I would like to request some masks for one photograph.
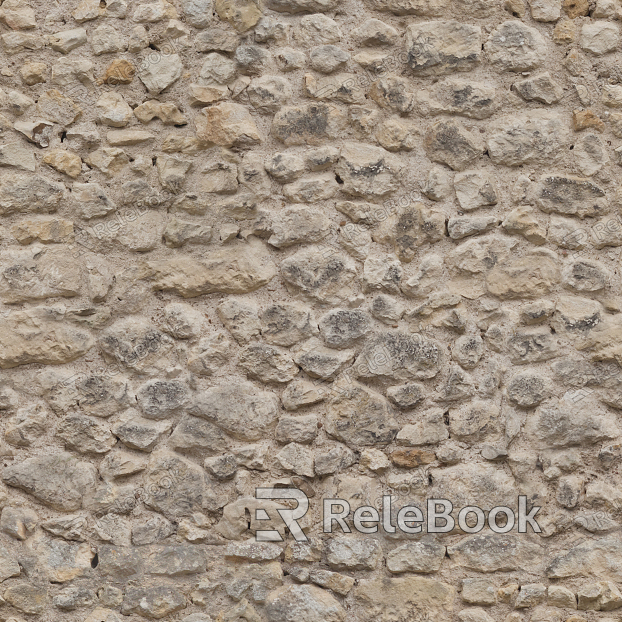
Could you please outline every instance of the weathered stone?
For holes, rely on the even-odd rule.
[[[445,556],[445,546],[434,542],[413,542],[401,546],[391,551],[387,556],[387,569],[394,574],[405,572],[430,573],[438,571]]]
[[[48,593],[47,589],[27,583],[18,583],[10,586],[3,594],[3,599],[18,610],[29,615],[40,615],[45,611]]]
[[[428,91],[424,91],[418,94],[416,100],[416,107],[423,114],[427,115],[444,113],[453,114],[478,119],[488,118],[496,112],[498,105],[495,88],[485,83],[475,83],[461,79],[450,78],[438,82]]]
[[[546,53],[546,43],[541,34],[534,28],[528,26],[519,21],[512,20],[505,22],[495,29],[484,46],[488,58],[497,68],[507,71],[524,71],[534,69],[541,64]]]
[[[428,157],[433,161],[448,165],[452,170],[463,171],[474,163],[483,154],[484,148],[483,143],[480,138],[466,130],[459,122],[451,121],[439,121],[432,126],[425,135],[425,147]]]
[[[608,204],[605,192],[595,184],[589,180],[577,177],[557,175],[558,176],[543,176],[536,188],[536,203],[541,210],[548,213],[555,212],[560,214],[577,216],[581,218],[597,216],[607,212]]]
[[[564,93],[562,88],[550,75],[548,71],[533,77],[514,83],[512,87],[522,98],[528,101],[537,101],[546,104],[551,104],[555,103],[561,99]]]
[[[540,253],[536,250],[525,256],[496,265],[487,275],[486,282],[488,291],[493,295],[503,299],[522,298],[532,298],[547,294],[560,279],[560,275],[556,260],[552,257],[552,253],[544,252]]]
[[[361,385],[355,383],[345,385],[341,393],[331,398],[328,404],[328,409],[326,429],[329,434],[340,440],[353,446],[360,445],[366,446],[377,445],[386,445],[391,442],[399,430],[399,426],[390,414],[388,402],[380,395]]]
[[[357,376],[363,378],[377,378],[397,380],[406,380],[432,378],[438,373],[443,361],[443,355],[439,344],[432,340],[426,339],[418,335],[410,335],[399,332],[379,333],[367,339],[354,367]]]
[[[329,247],[314,247],[301,250],[284,260],[281,265],[281,273],[284,280],[293,288],[300,291],[308,297],[321,303],[336,304],[342,303],[354,298],[357,290],[356,275],[356,267],[353,260]]]
[[[261,322],[263,323],[262,334],[265,340],[275,345],[289,347],[306,338],[318,334],[318,328],[310,309],[293,303],[272,305],[261,314]]]
[[[242,383],[234,387],[213,387],[198,395],[194,403],[189,409],[190,413],[213,422],[224,431],[239,439],[249,441],[259,440],[275,425],[277,417],[277,404],[276,397],[271,393],[259,391],[249,383]]]
[[[310,339],[301,346],[294,359],[295,363],[301,367],[307,374],[313,378],[332,379],[344,369],[349,364],[354,360],[354,351],[350,350],[343,350],[339,351],[324,347],[318,339]]]
[[[121,416],[121,419],[114,423],[111,429],[112,433],[125,445],[131,449],[136,449],[142,451],[150,451],[154,449],[159,441],[170,431],[172,424],[168,422],[154,422],[140,417],[136,411],[130,410]]]
[[[176,255],[169,260],[156,260],[147,262],[149,276],[152,280],[153,290],[171,291],[185,298],[194,297],[215,292],[228,293],[244,293],[253,291],[267,284],[275,274],[274,265],[267,255],[263,244],[256,239],[246,243],[240,243],[212,251],[201,261],[191,256]]]
[[[417,75],[443,75],[459,71],[469,71],[476,67],[480,61],[481,51],[481,31],[479,27],[454,21],[439,21],[437,22],[426,22],[409,26],[406,32],[406,48],[408,55],[408,64]]]
[[[181,610],[185,608],[186,604],[186,599],[182,593],[173,588],[165,586],[157,586],[153,587],[133,587],[127,589],[121,610],[124,615],[135,613],[143,617],[150,618],[160,619]]]
[[[607,416],[606,411],[589,398],[573,402],[571,394],[566,394],[562,399],[552,403],[541,405],[527,422],[526,431],[533,439],[550,447],[570,447],[580,445],[591,445],[600,441],[614,438],[618,433],[617,425]]]
[[[607,22],[594,21],[594,22],[584,24],[581,31],[580,44],[582,49],[595,55],[602,55],[614,51],[619,46],[620,38],[620,34],[619,27],[613,23]]]
[[[523,164],[539,164],[549,166],[553,163],[557,162],[569,144],[570,130],[568,123],[555,113],[541,110],[535,110],[526,115],[517,115],[502,118],[494,125],[487,141],[488,152],[493,163],[508,166],[519,166]]]
[[[410,577],[390,578],[385,577],[360,580],[354,591],[354,597],[360,604],[367,617],[383,619],[379,616],[396,619],[409,614],[409,611],[423,610],[440,618],[453,610],[453,603],[455,596],[455,589],[447,583],[421,577],[409,576]]]
[[[533,570],[535,560],[540,558],[542,550],[539,545],[523,538],[519,538],[513,535],[505,535],[491,534],[466,537],[456,545],[448,547],[448,555],[460,565],[475,571],[488,573],[502,571],[511,571],[531,567]]]
[[[249,377],[265,383],[285,383],[291,381],[299,371],[290,356],[286,353],[273,346],[262,344],[252,344],[246,348],[241,354],[239,360],[239,364],[246,372]]]
[[[331,104],[320,103],[301,106],[283,107],[274,115],[271,132],[274,137],[288,146],[306,144],[316,145],[321,144],[324,140],[336,138],[339,132],[345,125],[345,117],[337,107]]]
[[[147,493],[144,502],[146,506],[163,514],[173,520],[178,517],[189,516],[196,512],[200,512],[205,509],[216,510],[225,503],[209,487],[204,470],[194,463],[168,452],[154,452],[151,456],[148,470],[145,477],[145,486]]]
[[[291,585],[281,587],[269,594],[266,604],[266,609],[271,622],[291,622],[299,615],[309,622],[341,622],[345,619],[346,613],[340,603],[329,593],[317,587],[308,585]]]
[[[28,508],[19,508],[8,506],[3,508],[0,518],[0,530],[12,537],[18,540],[25,540],[33,534],[38,522],[38,516],[34,511]],[[7,560],[8,552],[4,549],[0,549],[1,556],[4,562],[1,568],[3,572],[0,575],[6,575],[7,571],[15,573],[16,562]],[[7,575],[2,578],[2,582],[9,576],[18,576],[20,571],[18,566],[16,574]]]
[[[89,463],[81,462],[66,451],[54,455],[29,458],[18,464],[5,468],[2,479],[7,484],[26,491],[37,499],[56,509],[64,511],[73,511],[81,508],[84,495],[94,487],[96,480],[96,468]]]
[[[91,418],[78,414],[68,416],[60,422],[57,428],[56,435],[64,441],[66,448],[82,453],[89,453],[100,454],[107,453],[114,445],[116,441],[107,426]]]

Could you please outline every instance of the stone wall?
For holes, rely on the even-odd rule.
[[[299,0],[3,0],[0,14],[0,621],[114,622],[156,619],[190,622],[566,622],[618,620],[622,600],[621,485],[622,329],[619,259],[622,242],[622,63],[619,0]],[[357,532],[351,515],[330,534],[323,529],[323,500],[335,498],[380,509],[391,499],[393,526],[401,506],[425,508],[428,499],[450,499],[456,524],[448,533]],[[460,507],[519,509],[536,508],[540,533],[473,531],[476,515],[459,524]],[[299,523],[309,541],[298,542],[275,510],[294,507],[294,501],[256,500],[256,488],[302,489],[311,507]],[[270,528],[284,536],[281,542],[256,542],[256,532]]]

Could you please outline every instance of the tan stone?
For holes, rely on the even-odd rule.
[[[604,122],[590,109],[584,110],[573,110],[573,127],[575,131],[579,131],[590,128],[595,129],[600,132],[603,132],[605,128]]]
[[[47,153],[42,160],[44,162],[60,172],[64,173],[70,177],[75,178],[79,176],[81,172],[82,162],[79,156],[76,154],[63,149],[57,149]]]
[[[211,106],[203,109],[195,119],[196,132],[199,139],[209,144],[226,147],[241,146],[250,146],[262,140],[256,125],[247,109],[243,105],[232,103],[224,103]]]
[[[253,291],[267,284],[276,275],[276,268],[268,256],[262,243],[256,240],[248,243],[241,243],[206,253],[201,261],[191,256],[185,256],[178,253],[167,260],[156,260],[147,262],[149,276],[154,290],[171,291],[186,298],[194,297],[215,292],[230,293],[243,293]]]

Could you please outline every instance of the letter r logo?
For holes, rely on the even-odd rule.
[[[307,542],[308,539],[297,521],[306,515],[309,508],[309,501],[307,496],[302,490],[291,488],[256,488],[255,499],[294,499],[299,503],[294,510],[277,508],[277,512],[296,541],[301,542]],[[274,529],[268,530],[256,530],[256,541],[283,541],[283,539],[278,531]],[[255,512],[255,520],[270,520],[271,518],[266,510],[262,508],[258,508]]]

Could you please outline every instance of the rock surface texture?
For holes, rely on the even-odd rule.
[[[622,0],[0,0],[0,622],[620,622],[622,609]],[[427,511],[427,499],[449,499],[456,525],[447,532],[395,530],[403,505]],[[300,488],[311,505],[299,524],[309,541],[297,542],[278,515],[290,502],[255,498],[257,488]],[[494,507],[519,508],[519,495],[536,514],[541,531],[508,529]],[[322,525],[323,499],[346,499],[352,514],[327,534]],[[361,506],[381,507],[390,497],[393,513],[357,529],[352,515]],[[475,512],[460,526],[458,512],[474,505],[498,524],[477,529]],[[256,541],[256,532],[273,528],[283,539]]]

